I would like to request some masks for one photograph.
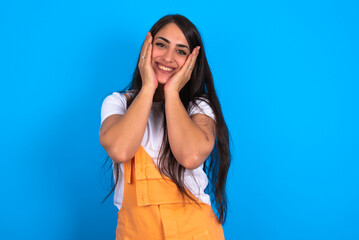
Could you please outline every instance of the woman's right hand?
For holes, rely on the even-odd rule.
[[[152,43],[152,37],[150,32],[148,32],[145,38],[145,40],[142,47],[139,61],[138,66],[141,75],[142,83],[142,88],[147,87],[155,91],[158,86],[158,82],[156,78],[156,76],[151,64]]]

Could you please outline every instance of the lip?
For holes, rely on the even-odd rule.
[[[158,62],[155,63],[156,67],[156,68],[159,72],[167,74],[172,74],[175,70],[175,68]],[[162,65],[163,66],[168,68],[172,68],[174,70],[170,71],[166,71],[159,68],[158,64]]]

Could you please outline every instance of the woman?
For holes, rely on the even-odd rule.
[[[118,222],[115,239],[224,239],[221,223],[225,222],[226,212],[225,184],[230,161],[230,156],[228,132],[215,91],[211,72],[208,65],[200,35],[195,26],[186,18],[180,15],[168,15],[156,22],[145,38],[133,79],[125,93],[115,92],[104,100],[101,112],[100,142],[114,163],[115,187],[115,204],[119,209]],[[217,217],[212,210],[210,196],[216,204],[219,216]],[[209,195],[204,192],[210,178]]]

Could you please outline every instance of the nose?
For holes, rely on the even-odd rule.
[[[174,54],[173,50],[169,49],[166,49],[168,50],[164,53],[163,58],[166,62],[172,62],[174,58]]]

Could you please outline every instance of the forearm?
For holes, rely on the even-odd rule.
[[[177,92],[173,92],[171,93],[166,93],[165,100],[165,109],[168,133],[169,143],[172,151],[177,161],[183,166],[187,168],[191,168],[197,164],[195,163],[202,162],[207,158],[205,149],[203,149],[204,144],[203,143],[208,141],[207,137],[201,129],[192,121],[183,105]]]
[[[105,149],[113,159],[115,157],[115,161],[122,162],[128,160],[134,156],[141,144],[141,143],[147,123],[152,104],[154,92],[152,89],[142,88],[141,90],[128,109],[121,119],[114,124],[103,134],[102,139],[103,145]]]

